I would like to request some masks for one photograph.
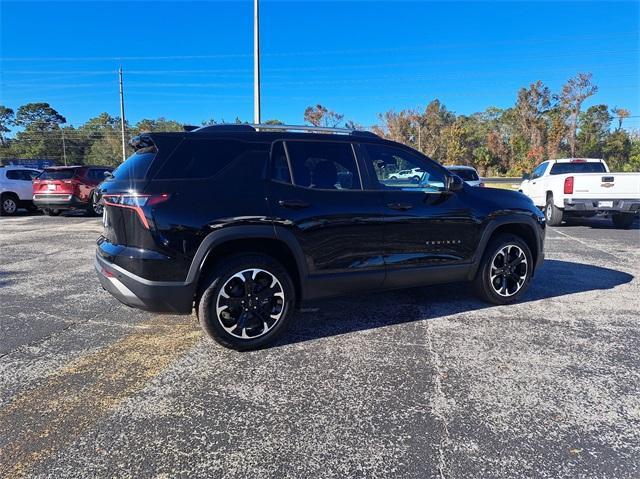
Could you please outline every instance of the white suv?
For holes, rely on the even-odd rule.
[[[406,180],[410,180],[417,183],[422,177],[424,173],[420,168],[412,168],[414,169],[401,170],[393,174],[389,175],[389,179]]]
[[[12,215],[16,213],[18,208],[22,207],[30,209],[34,209],[32,198],[33,197],[32,180],[39,175],[41,171],[34,169],[16,166],[5,166],[0,168],[0,216]]]

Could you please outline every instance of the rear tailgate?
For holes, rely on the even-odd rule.
[[[574,177],[573,198],[596,199],[635,199],[640,198],[640,173],[591,173],[587,174],[565,175]]]
[[[40,176],[33,180],[33,194],[66,194],[73,195],[75,190],[75,185],[74,178],[78,168],[60,168],[58,169],[45,170]]]

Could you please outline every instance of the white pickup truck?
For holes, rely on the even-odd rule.
[[[530,197],[537,207],[544,208],[547,224],[554,226],[571,217],[585,217],[603,214],[610,216],[616,228],[629,228],[640,211],[640,173],[610,173],[608,166],[602,159],[572,159],[547,160],[536,167],[531,174],[525,174],[520,188],[521,192]]]

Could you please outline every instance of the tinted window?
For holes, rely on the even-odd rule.
[[[479,178],[475,171],[469,169],[465,169],[459,168],[461,169],[450,169],[451,172],[458,176],[465,181],[475,181],[479,180]]]
[[[550,170],[550,175],[566,174],[571,173],[604,173],[606,170],[603,163],[599,162],[573,162],[569,163],[555,163]]]
[[[535,179],[541,177],[544,173],[546,169],[547,165],[547,163],[546,162],[541,164],[537,167],[536,168],[531,175],[531,179]]]
[[[99,169],[92,169],[87,173],[87,177],[92,180],[100,182],[104,180],[105,178],[105,171],[109,171],[107,169],[101,168]]]
[[[45,170],[39,177],[40,180],[58,180],[71,179],[75,176],[79,169],[72,168],[68,168],[70,169],[65,169]]]
[[[25,170],[8,170],[7,169],[6,174],[7,179],[14,180],[31,180],[31,176],[29,171]]]
[[[271,178],[276,181],[291,183],[291,178],[288,163],[285,152],[283,142],[278,142],[274,144],[272,151]]]
[[[161,179],[200,179],[211,178],[235,160],[248,149],[248,144],[239,141],[227,140],[208,140],[190,139],[184,141],[173,154],[161,169],[157,177]]]
[[[319,189],[362,189],[356,162],[351,144],[347,143],[315,142],[309,141],[287,141],[286,146],[293,173],[295,186],[300,186]]]
[[[363,144],[363,146],[367,154],[367,160],[371,168],[375,173],[380,189],[414,190],[429,192],[445,191],[445,173],[435,164],[417,157],[407,151],[382,145]],[[417,176],[401,176],[399,171],[416,169]]]
[[[150,146],[138,150],[113,171],[113,177],[118,180],[144,179],[151,164],[157,153],[155,146]]]

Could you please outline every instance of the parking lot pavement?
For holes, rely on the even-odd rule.
[[[469,295],[464,284],[338,298],[306,305],[286,338],[270,349],[245,354],[226,350],[202,337],[194,317],[155,316],[125,307],[101,290],[93,271],[94,242],[102,227],[98,218],[24,216],[0,219],[0,477],[320,477],[437,477],[441,478],[492,477],[640,477],[640,333],[639,318],[640,230],[619,231],[598,220],[548,230],[546,259],[523,303],[501,307],[485,305]]]

